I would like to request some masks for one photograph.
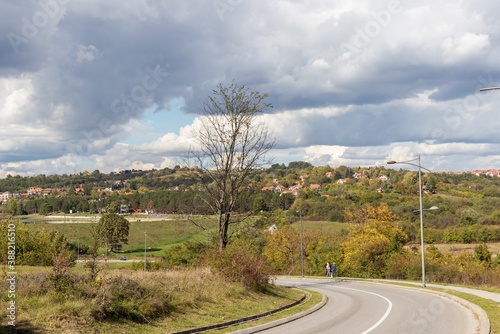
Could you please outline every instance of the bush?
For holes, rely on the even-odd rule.
[[[386,269],[386,273],[385,277],[392,279],[415,280],[419,280],[421,277],[421,258],[420,253],[412,252],[408,251],[404,251],[401,253],[394,253],[390,258],[387,263]]]
[[[265,291],[272,275],[272,271],[270,267],[266,262],[264,257],[256,252],[252,247],[247,247],[243,244],[239,243],[231,243],[224,250],[212,249],[206,252],[205,263],[214,271],[220,274],[226,279],[231,282],[240,283],[245,287],[255,291]]]
[[[146,270],[149,271],[153,271],[162,270],[166,269],[170,267],[164,260],[159,260],[157,259],[153,261],[146,260]],[[133,262],[129,267],[133,270],[144,270],[144,261],[139,261],[137,262]]]
[[[111,278],[102,286],[95,298],[96,306],[92,313],[93,317],[97,320],[129,320],[140,323],[146,323],[153,319],[168,312],[168,298],[160,291],[146,287],[136,280],[120,275]]]
[[[203,243],[195,241],[186,241],[180,245],[176,245],[172,247],[165,251],[164,260],[166,266],[171,268],[176,267],[183,266],[192,267],[198,264],[204,251],[207,249],[207,246]]]

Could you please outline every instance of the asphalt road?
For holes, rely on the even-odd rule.
[[[389,285],[364,282],[287,279],[280,278],[275,283],[318,291],[329,299],[326,304],[315,312],[296,320],[268,329],[259,328],[259,333],[274,334],[279,334],[364,333],[402,334],[407,333],[437,333],[441,334],[450,333],[456,334],[463,333],[479,333],[479,322],[474,314],[470,309],[455,301],[442,295],[427,292],[422,289],[413,289]]]

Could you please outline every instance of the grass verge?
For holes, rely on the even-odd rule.
[[[248,290],[237,284],[227,282],[203,268],[188,270],[145,272],[125,270],[107,270],[98,281],[89,283],[83,277],[82,268],[73,268],[69,278],[75,283],[69,289],[58,291],[52,290],[48,271],[35,270],[19,275],[17,280],[16,303],[17,310],[16,329],[36,333],[150,333],[155,334],[176,332],[221,323],[270,311],[288,305],[302,297],[305,292],[276,285],[269,285],[265,291],[257,292]],[[314,295],[301,305],[257,321],[250,322],[241,326],[252,326],[296,313],[315,305],[322,297]],[[0,310],[0,322],[5,330],[7,316],[4,298]],[[213,331],[213,333],[223,333],[243,327],[238,326],[222,331]],[[0,286],[4,292],[6,286]]]
[[[307,296],[304,302],[296,306],[268,316],[251,321],[229,327],[216,330],[208,331],[205,333],[214,334],[219,333],[221,334],[233,332],[239,330],[264,324],[277,320],[285,318],[305,311],[310,309],[319,303],[320,303],[323,297],[320,293],[314,291],[306,290],[301,290],[300,289],[301,293],[305,292]]]

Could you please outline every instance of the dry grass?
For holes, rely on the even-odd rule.
[[[456,243],[450,243],[446,244],[431,244],[434,246],[442,253],[457,256],[465,252],[468,253],[474,253],[476,245],[477,247],[481,243],[472,243],[468,244]],[[497,256],[500,252],[500,243],[486,243],[488,249],[492,254],[493,256]],[[405,246],[406,249],[413,248],[420,249],[420,244],[413,244]],[[426,248],[430,245],[426,244],[425,246]]]
[[[201,268],[190,270],[143,272],[124,270],[108,270],[101,278],[101,287],[96,283],[87,283],[82,277],[82,270],[76,267],[71,274],[75,276],[75,284],[69,291],[54,291],[50,286],[47,272],[38,272],[19,275],[16,298],[17,312],[17,329],[30,330],[34,332],[55,333],[169,333],[231,320],[268,311],[289,304],[302,296],[302,292],[273,285],[264,293],[252,292],[237,284],[227,282],[207,269]],[[0,311],[1,325],[6,326],[6,300],[4,296]],[[2,278],[0,289],[6,292],[6,280]]]
[[[468,244],[462,244],[455,243],[451,244],[434,244],[439,251],[443,253],[447,253],[453,255],[458,255],[464,252],[473,253],[476,246],[481,245],[476,243]],[[494,255],[500,254],[500,243],[487,243],[488,250]]]

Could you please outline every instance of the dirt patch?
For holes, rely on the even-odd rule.
[[[478,243],[474,244],[434,244],[440,252],[444,253],[448,253],[454,255],[458,255],[464,252],[468,252],[472,253],[475,251],[475,247],[479,245]],[[494,256],[500,254],[500,243],[486,243],[488,249]]]

